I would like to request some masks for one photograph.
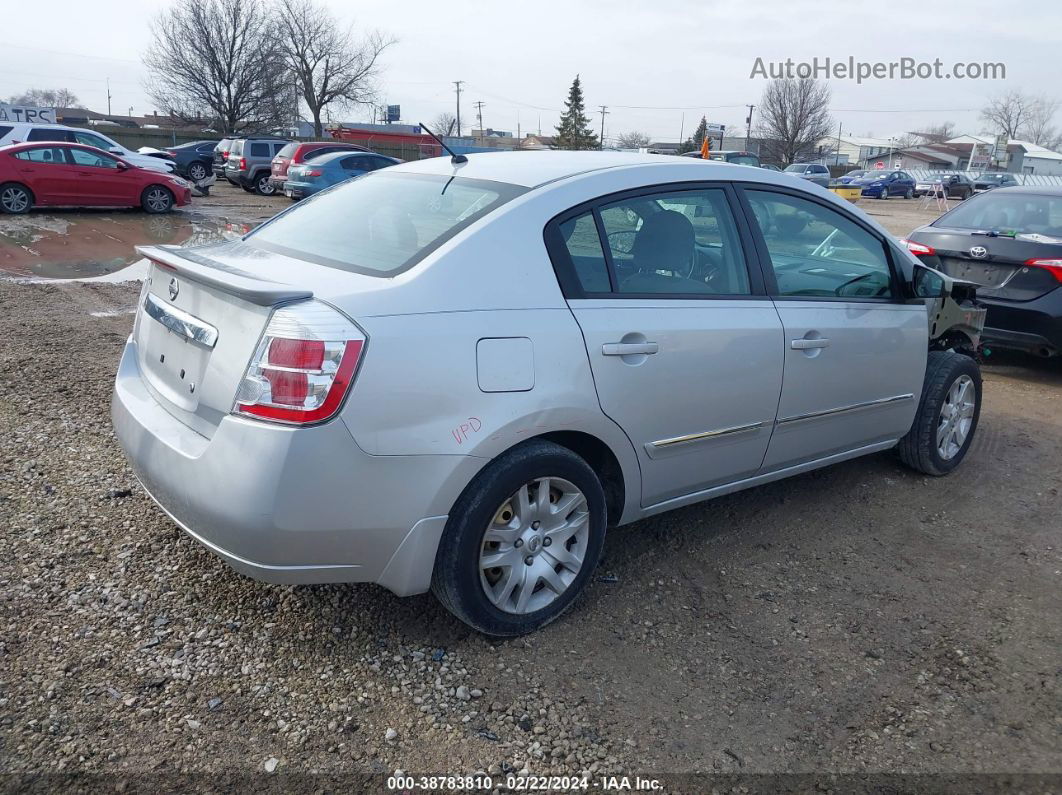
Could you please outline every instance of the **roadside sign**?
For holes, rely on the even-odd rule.
[[[25,122],[56,124],[55,108],[46,108],[12,105],[5,103],[0,103],[0,121]]]
[[[986,169],[991,164],[993,145],[984,143],[975,143],[972,147],[968,168],[970,170]]]
[[[401,117],[400,109],[400,105],[387,105],[386,114],[387,112],[386,121],[390,123],[399,121]]]
[[[723,133],[726,128],[724,124],[712,123],[707,123],[707,131],[712,132],[719,133]]]

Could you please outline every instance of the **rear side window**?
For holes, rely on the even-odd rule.
[[[60,129],[44,127],[35,127],[30,130],[26,138],[27,141],[74,141],[73,134],[69,131]]]
[[[250,157],[268,157],[270,154],[270,149],[269,144],[266,143],[252,142],[250,146]]]
[[[498,182],[432,175],[397,173],[385,170],[346,182],[334,189],[323,192],[260,227],[245,238],[250,245],[341,270],[376,276],[390,276],[410,268],[460,231],[526,190],[518,186]]]
[[[607,293],[611,290],[607,264],[593,216],[589,212],[559,224],[559,230],[577,279],[586,293]]]
[[[20,151],[15,153],[15,157],[21,160],[38,163],[46,163],[60,165],[67,165],[63,148],[41,147]]]
[[[11,126],[0,125],[0,139],[2,139],[10,133],[14,128]]]

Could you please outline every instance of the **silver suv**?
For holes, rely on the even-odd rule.
[[[798,163],[789,165],[785,168],[784,173],[803,179],[823,187],[828,187],[830,180],[829,168],[824,165],[812,163]]]
[[[483,633],[506,637],[534,630],[563,613],[593,576],[607,528],[859,456],[897,448],[904,463],[930,475],[945,475],[961,463],[977,428],[982,381],[972,352],[985,319],[970,286],[924,267],[860,209],[766,169],[651,155],[538,152],[471,155],[465,163],[438,158],[396,165],[341,184],[287,210],[238,241],[187,249],[158,246],[139,250],[152,262],[114,386],[112,417],[118,438],[144,488],[186,532],[246,575],[282,583],[375,582],[402,596],[432,590],[450,611]]]
[[[272,158],[291,141],[286,139],[266,137],[250,137],[241,139],[236,139],[231,142],[224,168],[224,174],[230,183],[241,187],[248,192],[256,192],[261,195],[273,195],[276,191],[276,187],[270,180]]]

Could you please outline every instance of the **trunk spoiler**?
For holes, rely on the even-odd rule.
[[[135,246],[137,253],[168,270],[175,271],[184,277],[236,296],[251,303],[263,306],[270,306],[280,303],[313,298],[313,291],[283,285],[231,267],[222,262],[198,255],[192,251],[174,246]]]

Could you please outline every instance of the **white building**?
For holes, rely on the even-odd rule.
[[[1015,138],[1008,141],[1006,162],[1000,164],[1002,170],[1012,173],[1046,175],[1062,175],[1062,154],[1032,143]],[[965,135],[951,139],[946,143],[973,148],[974,143],[994,145],[994,138]]]

